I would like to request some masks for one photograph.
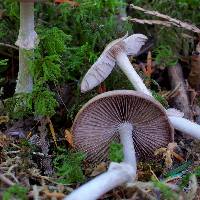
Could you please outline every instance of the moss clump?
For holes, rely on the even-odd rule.
[[[79,182],[83,182],[85,179],[85,175],[84,177],[83,172],[81,166],[82,162],[85,158],[86,157],[84,153],[80,152],[71,152],[61,148],[58,148],[57,154],[53,161],[57,176],[59,177],[58,182],[64,184],[70,184]]]
[[[115,142],[112,142],[109,149],[109,159],[114,162],[122,162],[124,158],[123,151],[123,145]]]
[[[27,195],[28,189],[19,185],[15,184],[17,185],[14,185],[8,188],[3,194],[3,200],[9,200],[13,199],[20,200],[26,200],[28,199]]]

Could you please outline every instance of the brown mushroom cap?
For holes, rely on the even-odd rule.
[[[106,92],[95,97],[85,104],[78,113],[73,124],[72,129],[73,136],[75,147],[80,151],[86,152],[88,160],[92,162],[97,162],[97,163],[106,159],[108,155],[109,144],[114,140],[119,142],[119,135],[117,129],[122,123],[127,122],[131,123],[133,127],[133,140],[137,156],[141,158],[142,157],[150,156],[157,149],[161,147],[167,146],[168,143],[173,141],[173,129],[170,124],[165,111],[160,104],[153,99],[153,98],[142,93],[130,90],[117,90]]]

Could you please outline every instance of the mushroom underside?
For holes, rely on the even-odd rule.
[[[77,115],[72,128],[75,147],[80,151],[87,153],[87,159],[92,162],[100,162],[107,159],[109,147],[109,144],[113,141],[119,141],[119,136],[118,129],[123,123],[127,123],[131,124],[133,128],[132,135],[134,145],[137,157],[142,158],[148,158],[153,154],[155,150],[168,144],[168,143],[173,141],[173,130],[164,111],[158,103],[157,103],[151,98],[146,95],[132,91],[122,90],[124,91],[117,91],[107,92],[107,94],[99,95],[86,104]]]

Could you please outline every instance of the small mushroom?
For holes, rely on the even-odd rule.
[[[138,157],[147,157],[154,153],[155,150],[168,144],[168,143],[173,141],[173,130],[169,122],[165,111],[160,104],[151,97],[142,93],[129,90],[118,90],[116,91],[111,91],[103,93],[95,97],[85,104],[76,117],[72,127],[74,143],[77,149],[87,153],[88,160],[97,163],[106,159],[107,158],[109,145],[113,140],[119,141],[119,137],[123,145],[124,155],[124,161],[132,165],[136,165],[135,160],[135,149]]]
[[[25,50],[29,50],[29,57],[31,57],[32,51],[37,45],[38,43],[37,35],[34,29],[34,0],[21,0],[20,3],[20,28],[18,38],[15,44],[20,47],[19,48],[19,69],[17,83],[15,91],[15,93],[28,93],[32,91],[33,83],[32,77],[29,71],[29,59]]]
[[[81,92],[85,92],[92,89],[106,79],[113,69],[116,63],[120,68],[126,75],[136,89],[145,93],[151,95],[151,94],[144,84],[143,82],[133,67],[128,58],[127,55],[137,55],[137,54],[141,48],[145,43],[147,39],[148,38],[144,35],[140,34],[134,34],[128,37],[127,33],[124,37],[113,41],[113,42],[109,43],[101,55],[98,59],[92,66],[86,74],[83,79],[81,85]]]
[[[147,39],[147,37],[141,34],[134,34],[129,37],[127,35],[120,39],[114,41],[109,44],[104,51],[100,57],[96,62],[89,70],[86,74],[82,81],[81,86],[81,92],[85,92],[91,89],[101,83],[111,72],[116,62],[125,74],[132,84],[134,88],[138,91],[142,92],[145,94],[152,96],[151,92],[147,88],[140,77],[134,69],[131,64],[126,55],[137,55],[140,49]],[[200,125],[197,124],[179,116],[174,116],[168,115],[167,109],[166,112],[171,123],[174,128],[184,133],[192,136],[200,140]]]
[[[108,171],[98,176],[94,179],[83,185],[65,198],[65,200],[77,200],[75,199],[95,200],[108,191],[122,184],[133,181],[136,176],[136,160],[135,149],[138,157],[143,157],[150,156],[157,149],[164,146],[167,146],[169,142],[173,141],[173,130],[161,105],[154,100],[149,96],[142,93],[128,90],[119,90],[104,93],[97,96],[84,105],[77,115],[73,124],[72,129],[74,139],[74,143],[77,149],[81,151],[86,152],[88,160],[97,163],[107,158],[109,145],[112,140],[120,140],[123,145],[124,157],[124,162],[120,163],[111,163],[109,167]]]

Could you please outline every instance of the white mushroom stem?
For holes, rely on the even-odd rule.
[[[32,2],[21,1],[20,4],[20,28],[18,38],[15,45],[19,46],[19,70],[17,83],[15,92],[18,93],[25,93],[30,92],[32,91],[33,83],[32,78],[29,71],[29,65],[30,59],[33,55],[33,51],[30,51],[33,49],[34,49],[37,44],[37,35],[35,31],[34,30],[34,3]],[[25,51],[27,50],[31,50],[29,51]]]
[[[97,199],[104,194],[114,188],[123,184],[127,182],[131,182],[135,178],[136,174],[134,169],[133,168],[133,167],[126,163],[111,163],[109,167],[108,171],[98,176],[92,180],[83,185],[79,188],[74,191],[66,197],[65,198],[64,200],[77,200],[81,199],[88,200],[95,200]]]
[[[64,199],[65,200],[76,200],[84,198],[86,200],[95,200],[110,190],[125,183],[131,182],[135,180],[137,167],[136,160],[135,150],[134,148],[132,135],[133,127],[130,123],[129,123],[124,122],[118,129],[118,131],[120,135],[120,140],[123,145],[124,158],[124,162],[122,163],[114,163],[114,162],[110,164],[108,171],[98,176],[92,180],[82,186],[73,192]]]
[[[152,96],[151,92],[149,91],[138,74],[137,73],[130,62],[126,54],[122,52],[120,52],[116,57],[116,59],[117,63],[120,68],[125,74],[128,78],[134,87],[137,91],[140,91],[148,95]]]
[[[118,129],[118,131],[120,135],[120,141],[123,145],[124,161],[124,162],[129,164],[134,168],[135,172],[137,168],[136,160],[135,149],[134,147],[132,135],[133,127],[130,123],[123,123]]]
[[[174,128],[181,131],[182,132],[192,136],[198,139],[200,139],[200,125],[199,125],[188,120],[184,118],[179,117],[169,116],[169,119]]]
[[[116,56],[117,63],[121,69],[123,71],[130,81],[135,89],[148,95],[152,96],[151,92],[148,89],[145,85],[142,80],[133,67],[128,58],[126,54],[121,52]],[[174,117],[168,116],[170,121],[174,128],[184,133],[200,139],[200,125],[199,125],[184,118],[180,117]]]
[[[33,86],[33,82],[32,77],[29,71],[28,65],[29,59],[27,57],[26,53],[23,49],[19,49],[19,70],[18,74],[17,83],[15,91],[15,93],[28,93],[32,92]]]

